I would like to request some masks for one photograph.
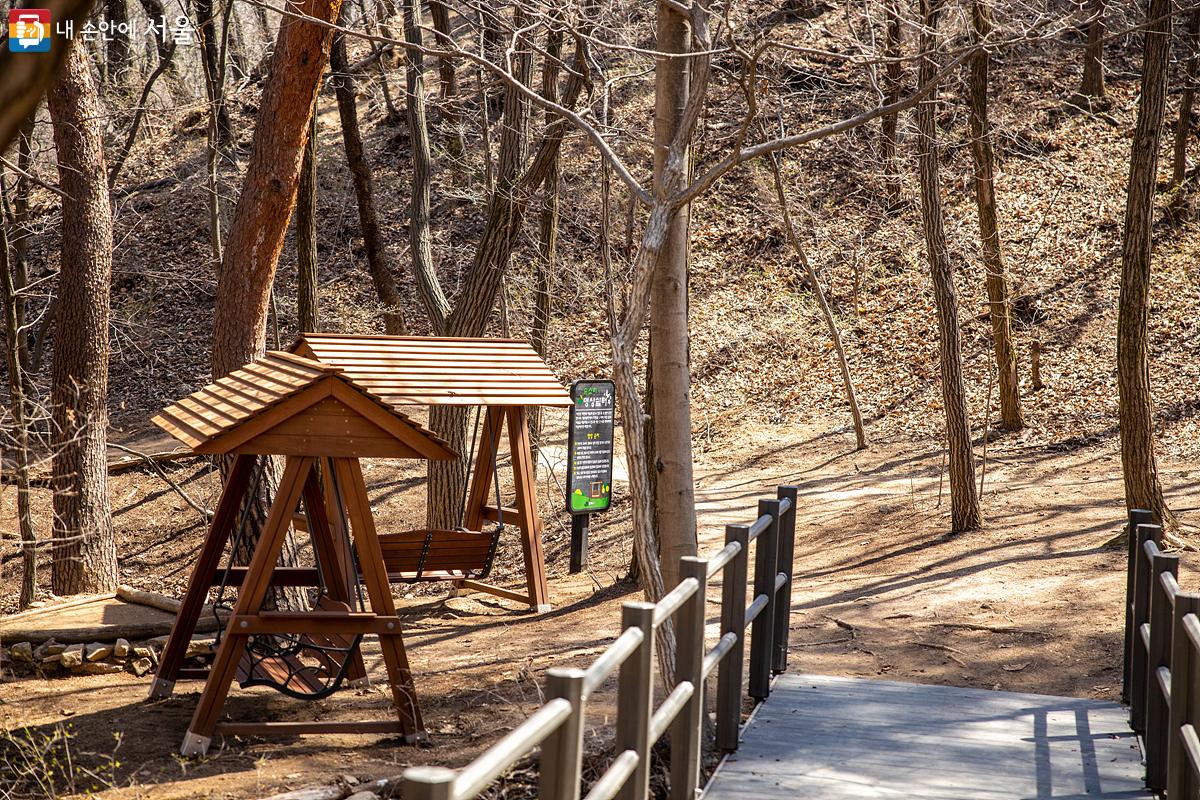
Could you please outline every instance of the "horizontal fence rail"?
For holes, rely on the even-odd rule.
[[[1147,787],[1172,798],[1195,798],[1200,792],[1200,741],[1195,727],[1200,721],[1200,593],[1183,592],[1178,581],[1179,556],[1162,552],[1162,528],[1153,522],[1152,512],[1136,509],[1130,511],[1127,530],[1128,556],[1124,666],[1121,699],[1129,704],[1131,728],[1143,738]]]
[[[594,782],[585,800],[647,800],[652,748],[669,731],[671,743],[669,770],[671,800],[694,800],[699,785],[707,679],[717,671],[716,748],[728,753],[738,749],[744,696],[760,702],[769,696],[772,675],[786,670],[793,570],[797,487],[779,487],[776,499],[759,500],[757,518],[750,525],[727,525],[724,547],[708,559],[686,557],[680,560],[680,582],[656,603],[628,602],[622,605],[622,632],[587,669],[552,668],[546,672],[547,703],[459,772],[439,767],[411,767],[402,776],[402,796],[407,800],[472,800],[508,770],[540,747],[538,796],[544,800],[579,800],[581,795],[584,717],[588,697],[616,672],[618,684],[614,758],[606,771]],[[676,684],[655,709],[654,648],[656,631],[671,620],[676,633]],[[720,638],[710,650],[704,640],[709,579],[719,574],[722,580]],[[748,627],[749,675],[744,675]],[[745,604],[748,587],[754,592],[750,603]],[[752,542],[754,553],[752,574],[750,556]]]

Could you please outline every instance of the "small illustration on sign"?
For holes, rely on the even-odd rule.
[[[573,383],[570,390],[573,403],[570,414],[567,474],[567,510],[573,514],[587,514],[605,511],[611,506],[615,397],[615,386],[611,380],[581,380]]]

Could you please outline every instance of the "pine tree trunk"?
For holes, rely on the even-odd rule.
[[[298,277],[297,308],[298,332],[319,332],[318,266],[316,240],[317,170],[317,128],[315,112],[312,117],[301,170],[296,211],[296,236]]]
[[[271,73],[264,88],[243,190],[235,209],[218,283],[214,320],[212,377],[219,378],[262,354],[272,285],[287,226],[294,208],[302,159],[317,91],[331,39],[331,30],[286,15],[281,21]],[[305,0],[296,12],[330,22],[336,20],[341,0]]]
[[[677,584],[679,558],[697,554],[696,520],[691,437],[689,332],[688,320],[689,274],[689,207],[678,209],[669,224],[652,283],[650,303],[650,340],[649,355],[653,378],[654,462],[650,468],[656,471],[655,508],[664,585],[668,591]],[[654,168],[656,185],[662,185],[669,148],[679,129],[681,115],[688,99],[689,59],[660,57],[655,67],[656,85]],[[686,19],[675,10],[659,6],[656,49],[663,53],[682,54],[690,51],[690,32]]]
[[[53,591],[60,595],[113,590],[118,578],[116,552],[108,494],[106,452],[108,361],[109,290],[112,266],[112,222],[101,128],[94,123],[102,115],[85,48],[72,46],[47,98],[59,164],[59,184],[67,196],[62,199],[62,245],[52,371],[54,547],[52,577]]]
[[[1178,116],[1174,133],[1172,173],[1172,187],[1178,187],[1185,181],[1187,167],[1187,144],[1191,136],[1192,128],[1192,116],[1200,57],[1200,9],[1195,9],[1189,16],[1185,39],[1188,54]]]
[[[982,253],[986,274],[986,289],[988,297],[999,388],[1002,427],[1013,432],[1024,427],[1020,401],[1017,355],[1011,325],[1011,301],[1006,268],[1002,257],[1000,236],[998,228],[993,173],[994,158],[991,126],[988,117],[989,65],[990,56],[985,49],[972,58],[969,90],[971,142]],[[986,41],[992,31],[991,10],[987,3],[976,0],[971,9],[976,42]]]
[[[935,89],[917,108],[918,158],[925,238],[937,311],[941,363],[940,367],[948,449],[953,531],[958,532],[980,528],[982,521],[974,476],[972,443],[962,370],[961,348],[954,274],[946,244],[939,174],[936,115],[937,93]],[[921,0],[924,28],[921,35],[921,51],[926,54],[920,61],[918,82],[922,87],[931,81],[936,71],[932,56],[935,46],[940,0]]]
[[[884,103],[889,105],[899,101],[903,75],[903,66],[899,59],[901,55],[901,25],[900,14],[897,0],[890,0],[887,10],[887,21],[885,47],[885,56],[888,60],[885,69],[886,78]],[[882,120],[881,140],[886,189],[890,205],[894,207],[900,202],[901,192],[900,171],[897,157],[898,135],[898,113],[885,114]]]
[[[374,198],[373,175],[369,164],[366,159],[358,119],[354,78],[348,74],[345,37],[340,33],[335,36],[331,52],[331,69],[342,129],[344,148],[348,167],[351,173],[370,276],[382,309],[385,332],[389,335],[406,335],[407,329],[404,316],[400,308],[400,298],[395,279],[380,239],[379,225]]]
[[[1087,44],[1084,54],[1084,63],[1080,94],[1088,98],[1103,100],[1106,94],[1105,87],[1103,57],[1103,47],[1104,41],[1106,0],[1089,0],[1088,13],[1091,19],[1087,33]]]
[[[1164,112],[1170,43],[1170,0],[1151,0],[1148,12],[1149,25],[1145,38],[1140,100],[1130,159],[1129,177],[1122,256],[1122,270],[1118,317],[1118,339],[1117,354],[1121,453],[1127,509],[1149,509],[1161,525],[1174,522],[1166,505],[1156,467],[1148,357],[1148,326],[1154,204],[1159,146]]]

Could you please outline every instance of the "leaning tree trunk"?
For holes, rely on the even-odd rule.
[[[337,33],[331,51],[331,69],[341,124],[347,165],[351,173],[370,276],[381,306],[385,332],[389,335],[405,335],[407,329],[394,276],[381,241],[377,214],[375,206],[372,170],[366,159],[358,119],[354,78],[348,73],[345,34]]]
[[[900,60],[901,54],[901,25],[900,14],[897,0],[892,0],[888,3],[885,54],[887,61],[885,69],[886,78],[884,103],[889,106],[899,101],[903,75],[903,66]],[[897,156],[898,134],[898,113],[891,113],[883,116],[882,122],[881,141],[885,179],[885,185],[890,205],[895,206],[900,202],[901,194],[900,173]]]
[[[262,354],[272,285],[287,226],[294,208],[302,159],[320,78],[325,65],[331,38],[331,30],[287,15],[281,21],[270,75],[264,88],[243,190],[235,209],[219,277],[214,318],[212,366],[214,379],[223,376]],[[296,13],[328,22],[336,21],[341,0],[303,0]]]
[[[218,40],[216,20],[212,0],[195,0],[194,6],[197,19],[197,27],[201,42],[201,56],[205,79],[206,93],[211,107],[210,114],[214,115],[218,146],[222,148],[228,147],[233,138],[232,127],[227,107],[224,100],[224,89],[223,82],[224,68],[220,58],[220,44]]]
[[[59,164],[59,182],[65,196],[62,201],[62,241],[52,373],[51,403],[53,419],[53,591],[60,595],[112,590],[118,581],[117,560],[108,493],[106,447],[110,296],[112,261],[112,219],[107,186],[102,131],[94,122],[102,115],[85,48],[72,46],[47,98]]]
[[[957,532],[980,528],[982,521],[974,476],[972,442],[962,369],[961,346],[953,268],[947,250],[939,176],[936,114],[937,94],[936,88],[917,108],[919,174],[926,244],[938,317],[942,391],[945,412],[952,510],[952,531]],[[918,85],[928,85],[937,71],[933,58],[940,0],[920,0],[924,24],[921,36],[921,53]]]
[[[1119,300],[1117,356],[1121,453],[1127,509],[1149,509],[1160,524],[1174,522],[1165,502],[1156,467],[1148,357],[1148,325],[1154,204],[1158,155],[1165,102],[1170,42],[1170,0],[1150,0],[1138,112],[1131,152],[1122,257],[1121,291]]]
[[[997,217],[993,173],[994,162],[992,132],[988,117],[989,65],[990,56],[986,50],[982,50],[972,58],[969,95],[970,104],[971,153],[973,158],[976,195],[983,260],[986,272],[986,289],[988,297],[999,388],[1002,427],[1013,432],[1024,427],[1020,401],[1017,357],[1011,324],[1011,301],[1006,268],[1002,256]],[[976,0],[971,9],[976,42],[985,42],[992,31],[991,10],[987,3]]]
[[[299,332],[317,332],[319,328],[318,269],[316,233],[317,175],[317,134],[316,113],[311,120],[300,177],[296,209],[296,236],[298,277],[297,294],[297,323]]]
[[[438,57],[441,104],[441,116],[445,131],[447,152],[455,162],[462,158],[465,151],[464,135],[459,107],[457,75],[453,59],[446,57]],[[447,4],[441,0],[428,0],[437,44],[440,49],[452,50],[454,46],[454,42]]]
[[[1104,77],[1103,50],[1104,41],[1106,0],[1090,0],[1088,11],[1090,19],[1087,34],[1087,43],[1084,53],[1084,62],[1080,93],[1084,97],[1102,101],[1106,94]]]
[[[1192,117],[1198,70],[1200,66],[1200,8],[1196,8],[1189,17],[1185,40],[1188,53],[1182,92],[1174,134],[1172,172],[1172,187],[1178,187],[1183,183],[1186,176],[1187,164],[1187,145],[1193,128]]]
[[[679,580],[679,558],[697,554],[697,543],[690,405],[690,372],[688,306],[690,209],[684,206],[671,217],[651,287],[649,367],[653,376],[653,405],[655,492],[654,517],[657,523],[664,587],[671,590]],[[656,184],[661,185],[671,144],[677,135],[688,96],[689,62],[687,58],[663,56],[657,59],[654,134],[654,164]],[[685,17],[675,10],[661,5],[657,18],[657,50],[678,56],[690,51],[690,30]]]

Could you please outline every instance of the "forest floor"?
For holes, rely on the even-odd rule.
[[[702,553],[718,549],[725,523],[751,520],[756,500],[788,482],[800,488],[791,648],[793,670],[1113,699],[1119,691],[1123,584],[1122,551],[1104,546],[1118,532],[1123,512],[1115,441],[1063,450],[1022,446],[1017,440],[991,442],[983,497],[988,526],[981,531],[951,538],[938,443],[883,442],[856,454],[850,437],[812,425],[754,427],[703,457],[697,471]],[[438,592],[405,595],[406,638],[431,744],[415,750],[384,737],[319,736],[218,741],[205,759],[179,759],[175,754],[196,703],[198,684],[181,683],[172,699],[145,704],[149,680],[127,675],[24,679],[0,683],[0,727],[12,736],[49,735],[60,725],[70,729],[72,758],[98,775],[76,787],[110,797],[249,798],[349,775],[361,780],[392,776],[411,763],[462,765],[518,723],[541,702],[539,683],[550,666],[586,666],[619,631],[619,603],[639,596],[622,578],[629,555],[627,503],[595,525],[589,570],[566,575],[566,532],[548,507],[547,545],[553,612],[536,616],[483,596],[447,600]],[[146,537],[138,562],[125,565],[131,583],[168,592],[183,581],[200,533],[196,524],[149,543],[155,519],[187,521],[173,494],[118,514],[123,537]],[[234,719],[377,719],[388,717],[388,699],[380,689],[345,690],[314,704],[300,704],[265,689],[234,690],[226,710]],[[402,522],[404,504],[419,500],[420,482],[382,472],[381,466],[368,471],[383,527]],[[1162,472],[1168,494],[1180,509],[1200,507],[1200,465],[1166,463]],[[587,747],[601,758],[607,746],[613,711],[607,686],[592,705]],[[115,492],[145,490],[134,483],[155,480],[134,472],[115,476]],[[198,491],[210,480],[195,463],[176,469]],[[508,547],[500,577],[514,579],[515,547]],[[372,675],[382,674],[377,648],[365,651]],[[1185,587],[1196,583],[1189,564],[1180,579]],[[555,497],[548,477],[546,504]]]

